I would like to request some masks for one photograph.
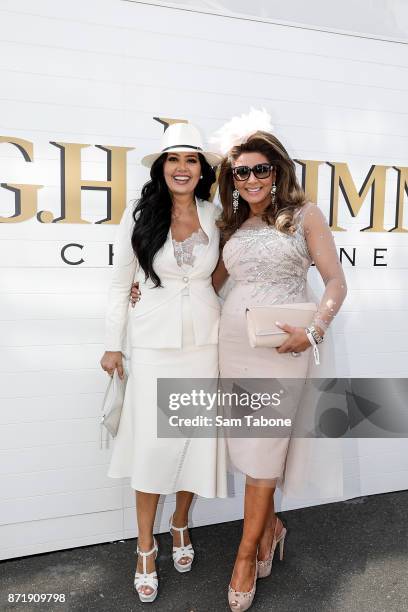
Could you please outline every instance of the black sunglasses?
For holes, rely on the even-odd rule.
[[[232,173],[234,178],[238,181],[244,181],[249,179],[251,172],[253,173],[255,177],[259,179],[263,179],[267,178],[271,175],[271,171],[275,164],[267,163],[260,163],[252,167],[246,166],[239,166],[232,168]]]

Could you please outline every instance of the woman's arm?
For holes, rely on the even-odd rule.
[[[105,321],[105,353],[101,360],[102,368],[110,373],[117,367],[120,375],[122,368],[122,350],[125,343],[129,301],[129,289],[134,279],[137,263],[131,242],[134,223],[133,216],[133,206],[129,206],[125,210],[118,228],[114,243],[112,280],[108,294]]]
[[[339,310],[347,294],[347,287],[344,272],[338,256],[336,247],[331,230],[324,215],[316,205],[308,202],[302,211],[302,219],[305,236],[309,252],[320,274],[325,285],[325,290],[319,304],[313,323],[318,332],[323,336],[328,327]]]
[[[316,205],[308,203],[301,210],[301,217],[300,222],[302,223],[308,250],[325,284],[325,290],[312,323],[319,334],[323,337],[326,330],[341,306],[347,293],[347,287],[345,278],[330,228],[324,215]],[[289,333],[289,338],[276,350],[280,353],[292,351],[297,352],[303,351],[311,346],[304,329],[280,323],[279,327]]]

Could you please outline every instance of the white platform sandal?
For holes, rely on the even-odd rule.
[[[175,527],[172,522],[174,516],[171,516],[169,526],[170,534],[173,535],[172,531],[178,531],[180,534],[181,542],[181,546],[177,547],[173,545],[173,551],[172,555],[175,569],[181,573],[187,572],[191,570],[192,564],[194,557],[194,550],[192,544],[184,545],[184,537],[183,532],[188,529],[188,525],[181,528]],[[187,558],[191,560],[186,563],[180,563],[181,558]]]
[[[156,539],[153,536],[154,546],[150,551],[146,552],[141,551],[137,545],[137,554],[141,556],[143,561],[143,573],[137,572],[135,573],[134,586],[139,596],[140,602],[152,602],[156,599],[158,592],[158,580],[156,570],[147,574],[147,563],[146,561],[147,557],[153,554],[156,560],[158,552],[158,547]],[[152,593],[148,595],[138,590],[142,585],[152,589]]]

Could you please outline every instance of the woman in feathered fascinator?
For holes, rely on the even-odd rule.
[[[224,303],[221,317],[219,345],[220,372],[222,379],[263,379],[261,392],[273,390],[275,381],[279,382],[277,389],[285,388],[295,415],[298,408],[302,409],[302,396],[311,358],[319,362],[319,346],[330,323],[340,307],[346,294],[346,283],[331,232],[324,215],[316,205],[308,201],[296,178],[295,165],[282,143],[274,136],[269,114],[265,111],[252,110],[249,114],[234,118],[221,128],[212,140],[223,155],[219,180],[219,191],[223,212],[218,222],[223,238],[222,260],[215,275],[218,285],[229,274],[234,284]],[[290,438],[290,433],[268,433],[261,438],[259,428],[253,427],[245,438],[228,437],[229,456],[233,466],[246,475],[244,527],[228,594],[231,609],[242,611],[250,607],[255,593],[256,579],[270,575],[275,548],[279,545],[282,559],[286,529],[274,511],[274,493],[277,486],[283,489],[287,482],[307,481],[305,458],[294,452],[298,440]],[[310,303],[306,276],[313,261],[325,283],[325,290],[318,306]],[[277,312],[286,312],[277,322],[278,316],[264,324],[255,319],[255,332],[251,338],[247,311],[258,317],[275,310],[275,305],[285,306]],[[308,307],[310,315],[308,326],[287,323],[288,311],[303,317]],[[260,390],[253,380],[246,383],[256,391]],[[279,415],[279,407],[266,414]],[[287,409],[288,403],[282,405],[283,417]]]

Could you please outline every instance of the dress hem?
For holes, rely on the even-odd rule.
[[[229,497],[228,493],[222,494],[215,494],[207,492],[201,492],[197,490],[192,490],[188,488],[182,487],[176,489],[178,490],[164,490],[158,491],[154,490],[150,490],[145,487],[136,487],[131,479],[130,487],[136,491],[141,491],[139,492],[145,493],[161,495],[171,495],[183,491],[187,491],[192,493],[200,497],[210,499],[217,499],[215,498],[225,499]],[[117,479],[122,478],[133,478],[129,475],[113,475],[108,473],[107,475],[109,478],[113,478]]]

